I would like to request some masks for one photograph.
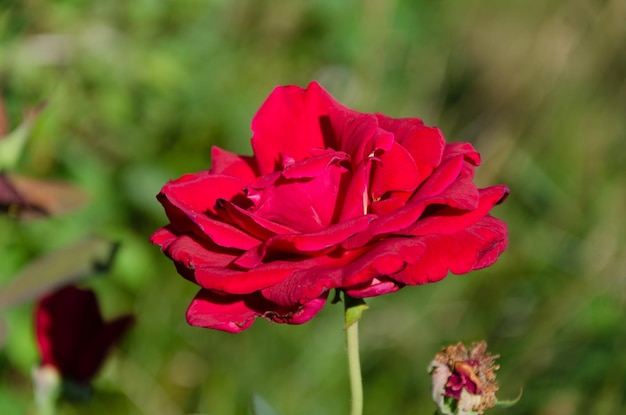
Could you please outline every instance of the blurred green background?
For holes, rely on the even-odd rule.
[[[427,366],[435,353],[448,343],[486,339],[492,352],[500,354],[500,398],[513,398],[523,386],[525,394],[517,406],[489,413],[554,415],[626,413],[626,264],[625,247],[626,169],[626,2],[621,0],[473,1],[352,0],[344,1],[175,0],[87,1],[0,0],[0,90],[15,128],[24,110],[47,100],[16,173],[68,180],[89,192],[91,202],[76,212],[51,219],[23,222],[0,216],[0,283],[7,283],[21,268],[40,255],[94,233],[123,243],[109,276],[84,282],[98,292],[107,319],[131,311],[139,321],[109,360],[97,380],[95,397],[89,404],[64,406],[61,414],[247,414],[251,395],[259,392],[281,415],[347,414],[349,401],[341,305],[328,305],[317,318],[302,326],[271,325],[258,320],[249,331],[235,335],[189,327],[184,320],[185,308],[197,289],[177,275],[172,264],[148,240],[150,233],[167,221],[154,197],[166,180],[209,167],[211,144],[250,155],[250,119],[274,86],[319,80],[338,100],[356,109],[399,117],[419,117],[441,128],[449,141],[471,141],[484,157],[476,179],[481,188],[498,182],[510,185],[513,195],[493,212],[510,225],[509,249],[494,267],[372,300],[360,326],[366,414],[432,414]],[[31,325],[32,303],[2,311],[8,325],[8,339],[0,353],[0,414],[32,413],[30,368],[38,362]]]

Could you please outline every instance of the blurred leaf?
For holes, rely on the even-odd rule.
[[[62,214],[76,209],[85,204],[89,196],[79,188],[67,182],[35,179],[27,177],[0,173],[0,210],[21,218],[34,218]]]
[[[0,171],[13,169],[17,163],[21,155],[33,126],[35,120],[37,116],[45,106],[45,102],[36,107],[27,111],[21,124],[13,131],[0,140]],[[0,115],[0,129],[2,126],[2,115]],[[3,119],[6,123],[6,112]]]
[[[260,396],[255,394],[252,399],[252,415],[277,415],[276,411]]]
[[[106,272],[110,267],[117,251],[119,244],[97,237],[90,237],[72,245],[64,247],[35,260],[29,264],[8,284],[0,289],[0,309],[9,307],[38,297],[49,291],[64,285],[75,282],[95,274]]]
[[[19,193],[14,187],[11,183],[6,174],[0,172],[0,206],[3,211],[9,212],[16,207],[26,206],[28,204],[23,199]]]

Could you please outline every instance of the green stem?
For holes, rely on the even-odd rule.
[[[344,291],[345,319],[345,325],[347,345],[349,373],[352,401],[350,415],[362,415],[363,409],[363,392],[359,353],[358,324],[358,320],[362,317],[362,312],[368,308],[363,299],[350,297]]]
[[[358,321],[352,324],[347,328],[346,332],[348,359],[351,394],[352,398],[351,405],[351,410],[350,415],[362,415],[363,409],[363,390],[359,354]]]

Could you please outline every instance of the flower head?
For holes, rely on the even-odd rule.
[[[338,289],[355,298],[365,298],[394,292],[408,285],[418,285],[442,280],[449,273],[462,274],[491,265],[507,245],[507,226],[488,212],[505,199],[509,191],[503,184],[478,190],[472,179],[481,157],[469,143],[447,144],[440,130],[427,126],[418,118],[395,119],[381,114],[360,113],[339,103],[315,81],[305,89],[295,86],[276,87],[252,120],[252,156],[242,156],[214,147],[211,169],[186,175],[165,184],[158,197],[171,223],[157,230],[151,238],[174,262],[179,273],[201,287],[186,313],[189,324],[232,332],[246,330],[258,316],[278,323],[301,324],[313,318],[324,305],[331,289]]]
[[[87,383],[93,378],[104,361],[110,348],[119,341],[133,321],[133,316],[123,316],[109,322],[104,322],[102,318],[95,294],[90,290],[78,288],[74,286],[66,286],[40,299],[36,305],[35,316],[35,326],[37,343],[41,356],[41,367],[49,366],[56,369],[64,379],[80,383]]]
[[[432,378],[432,397],[440,412],[445,415],[483,414],[485,410],[496,405],[497,400],[494,393],[498,390],[495,372],[499,367],[494,361],[500,356],[490,354],[486,351],[487,345],[485,341],[472,344],[469,350],[461,343],[444,348],[441,353],[436,355],[429,368]]]

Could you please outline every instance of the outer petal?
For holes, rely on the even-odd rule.
[[[479,154],[470,143],[451,143],[446,145],[444,150],[443,159],[453,158],[458,156],[462,156],[464,160],[463,166],[461,172],[461,176],[470,179],[474,178],[474,168],[480,165],[481,160]]]
[[[214,176],[207,172],[203,172],[193,175],[186,175],[165,185],[157,197],[163,206],[172,225],[179,232],[194,232],[199,235],[207,236],[219,245],[242,249],[247,249],[259,243],[257,239],[233,226],[212,218],[217,217],[216,203],[219,198],[240,201],[247,203],[242,192],[243,183],[240,179],[230,176]]]
[[[158,229],[152,234],[150,238],[150,242],[160,246],[163,251],[171,242],[172,242],[178,237],[175,233],[171,224],[166,226]]]
[[[200,290],[189,306],[186,314],[187,320],[190,325],[220,330],[232,333],[236,333],[245,330],[253,324],[255,317],[262,315],[262,311],[258,311],[268,302],[253,296],[231,295],[221,295],[215,294],[207,290]],[[263,304],[256,304],[260,301]]]
[[[404,287],[404,284],[400,284],[392,280],[385,276],[381,276],[381,277],[373,279],[367,283],[345,289],[346,294],[355,298],[367,298],[395,292]]]
[[[295,308],[295,312],[292,312],[286,316],[278,314],[269,316],[276,322],[280,323],[297,324],[303,324],[310,320],[322,309],[326,302],[328,296],[328,292],[320,294],[320,297],[310,300]]]
[[[245,250],[257,245],[260,242],[255,237],[231,225],[219,220],[213,219],[203,214],[195,214],[187,215],[183,212],[174,206],[165,198],[159,198],[164,208],[173,228],[180,233],[191,233],[197,236],[208,238],[223,247]]]
[[[424,199],[441,193],[451,185],[459,176],[463,167],[463,158],[461,155],[445,160],[420,187],[412,199]]]
[[[176,180],[168,182],[161,190],[161,194],[172,204],[190,216],[210,212],[215,214],[215,207],[217,199],[224,199],[231,200],[239,195],[243,195],[244,181],[234,176],[217,175],[211,174],[208,170],[193,174],[187,174]]]
[[[504,250],[507,244],[507,231],[505,223],[491,216],[487,216],[465,230],[452,234],[432,234],[421,237],[426,249],[414,264],[410,264],[404,270],[391,278],[400,283],[410,285],[415,285],[438,281],[444,278],[449,271],[455,274],[462,274],[491,265]]]
[[[172,239],[168,240],[162,247],[163,251],[169,258],[173,260],[182,276],[192,281],[197,282],[196,275],[196,269],[203,267],[211,267],[224,268],[229,266],[239,255],[242,251],[224,248],[215,244],[208,240],[197,237],[193,235],[184,234],[179,236],[172,234]]]
[[[249,294],[259,290],[278,283],[289,277],[293,271],[294,266],[294,262],[284,261],[274,261],[249,270],[238,266],[221,267],[219,266],[199,266],[193,272],[194,277],[198,285],[204,288],[220,292],[231,294]]]
[[[295,304],[291,307],[281,307],[267,300],[257,293],[243,296],[235,295],[218,295],[206,290],[201,290],[196,296],[187,310],[187,320],[191,325],[220,330],[232,333],[237,333],[250,327],[256,317],[263,317],[280,323],[301,324],[313,318],[325,304],[326,295],[303,304]]]
[[[286,304],[301,303],[317,297],[333,288],[360,289],[371,286],[374,280],[400,272],[410,262],[421,255],[425,248],[422,242],[415,238],[390,238],[379,242],[370,247],[338,254],[336,263],[296,271],[287,279],[262,291],[263,296],[278,304]]]
[[[463,142],[456,143],[447,143],[444,150],[443,159],[453,158],[462,154],[466,160],[475,166],[479,166],[481,161],[479,153],[474,148],[471,143]]]
[[[480,202],[476,209],[469,211],[465,211],[452,207],[444,207],[424,218],[418,221],[414,225],[401,232],[406,235],[419,236],[425,236],[430,234],[453,233],[463,230],[472,225],[484,217],[497,204],[501,203],[509,194],[509,189],[505,186],[494,186],[479,191],[480,195]]]
[[[297,161],[303,160],[309,156],[311,149],[335,148],[332,135],[328,128],[328,112],[330,107],[343,107],[337,101],[316,82],[312,82],[306,90],[296,86],[276,87],[258,111],[252,122],[253,136],[251,142],[261,175],[274,172],[281,159],[281,154],[285,154]]]
[[[479,194],[475,186],[471,181],[464,179],[457,179],[444,190],[436,194],[443,186],[433,186],[423,193],[429,196],[425,198],[418,198],[416,194],[405,206],[398,209],[371,222],[367,230],[358,234],[346,241],[342,246],[346,249],[353,249],[364,245],[377,236],[391,233],[404,234],[404,230],[419,221],[428,207],[434,205],[448,206],[463,210],[473,210],[478,206]],[[421,187],[417,194],[422,195]],[[436,178],[433,180],[441,180]]]

